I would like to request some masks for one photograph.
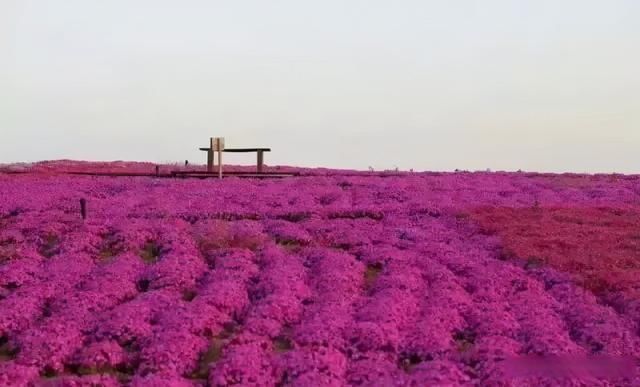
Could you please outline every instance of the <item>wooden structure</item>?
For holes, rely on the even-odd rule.
[[[221,156],[222,152],[239,153],[249,153],[253,152],[257,153],[257,174],[263,173],[264,169],[264,152],[270,152],[271,148],[224,148],[224,141],[223,137],[220,144],[220,138],[210,138],[210,146],[206,148],[199,148],[199,150],[207,152],[207,172],[212,173],[214,172],[214,155],[217,150],[218,154],[218,170],[220,178],[222,174],[222,163]]]

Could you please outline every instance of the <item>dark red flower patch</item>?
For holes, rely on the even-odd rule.
[[[596,292],[611,291],[621,291],[630,295],[640,296],[640,209],[604,208],[526,208],[484,207],[471,211],[471,219],[478,223],[482,232],[499,236],[502,240],[504,253],[500,256],[526,260],[526,268],[535,268],[542,264],[547,264],[559,270],[573,274],[583,286]]]

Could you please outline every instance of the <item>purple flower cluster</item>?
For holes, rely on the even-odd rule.
[[[519,355],[640,357],[640,301],[627,294],[595,294],[577,285],[571,275],[543,266],[529,267],[502,259],[503,241],[478,229],[465,214],[471,209],[483,207],[640,207],[640,178],[629,176],[540,175],[493,173],[375,175],[325,171],[305,171],[304,176],[276,181],[235,179],[215,180],[75,177],[43,173],[0,175],[0,329],[0,385],[103,386],[346,385],[635,385],[640,379],[598,380],[582,376],[553,379],[540,376],[516,379],[505,377],[504,360]],[[87,199],[87,220],[80,218],[78,200]]]

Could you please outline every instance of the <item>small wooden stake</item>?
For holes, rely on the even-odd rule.
[[[85,220],[86,218],[87,212],[86,203],[86,199],[82,198],[81,200],[80,198],[80,206],[82,219]]]
[[[157,165],[156,164],[155,169],[156,176],[159,176],[159,168],[161,168]]]

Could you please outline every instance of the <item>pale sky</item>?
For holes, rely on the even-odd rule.
[[[224,136],[228,147],[270,146],[274,151],[266,156],[267,164],[356,168],[436,170],[471,169],[600,172],[640,172],[640,0],[386,0],[239,0],[219,1],[173,0],[0,0],[0,162],[58,159],[179,161],[205,162],[205,154],[196,150],[212,136]],[[232,163],[254,163],[254,155],[232,155],[225,158]]]

